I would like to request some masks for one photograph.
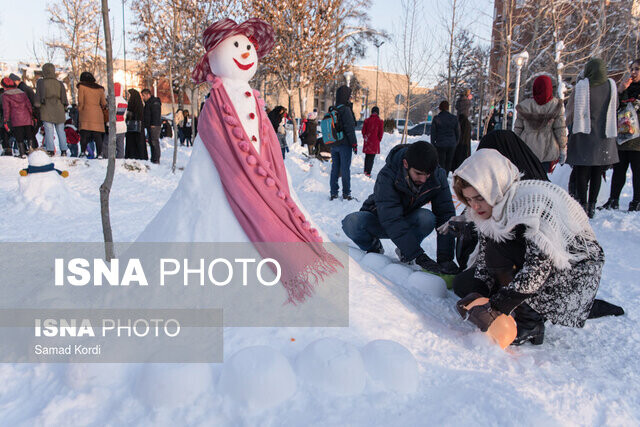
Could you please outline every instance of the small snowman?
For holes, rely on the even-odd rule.
[[[60,176],[64,178],[68,177],[68,171],[63,171],[56,169],[48,154],[41,149],[37,149],[28,154],[28,168],[20,170],[20,175],[24,177],[38,173],[57,172]]]
[[[15,198],[16,205],[20,205],[32,212],[39,210],[63,215],[68,213],[71,207],[75,213],[88,211],[91,207],[81,195],[69,188],[65,179],[70,174],[65,170],[61,170],[56,168],[48,155],[41,149],[37,149],[28,154],[28,167],[20,171],[19,185]]]

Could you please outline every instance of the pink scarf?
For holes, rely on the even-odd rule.
[[[258,154],[246,133],[220,79],[214,77],[209,98],[204,105],[198,125],[198,132],[219,173],[226,196],[235,215],[245,232],[263,258],[274,258],[281,264],[281,280],[288,294],[289,302],[302,302],[307,296],[311,296],[319,279],[337,271],[335,267],[343,265],[324,249],[318,231],[311,226],[290,196],[288,183],[280,146],[273,128],[264,111],[264,103],[259,97],[259,91],[252,91],[257,103],[257,115],[260,125],[261,150]],[[284,243],[298,243],[289,246]]]

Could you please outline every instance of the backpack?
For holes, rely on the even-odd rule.
[[[341,105],[337,106],[331,106],[320,123],[323,138],[323,142],[325,145],[329,145],[341,140],[344,139],[343,129],[338,109]]]

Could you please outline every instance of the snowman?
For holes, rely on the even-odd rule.
[[[72,205],[74,213],[87,211],[91,208],[85,199],[66,185],[65,178],[69,175],[67,171],[57,169],[48,154],[41,149],[35,149],[28,156],[28,167],[19,171],[20,176],[18,190],[14,199],[16,204],[31,212],[39,210],[57,214],[68,214]]]
[[[199,117],[198,132],[191,157],[178,186],[169,200],[138,238],[138,242],[231,242],[252,243],[263,258],[276,257],[283,265],[282,281],[289,301],[300,302],[314,293],[311,277],[323,277],[336,271],[340,263],[320,245],[322,238],[298,207],[295,195],[289,184],[278,140],[264,109],[264,103],[258,91],[252,89],[249,84],[257,69],[259,60],[270,52],[275,42],[273,28],[261,19],[251,19],[239,24],[229,18],[212,24],[203,32],[203,43],[207,52],[191,75],[195,83],[210,82],[211,91]],[[295,253],[266,243],[308,243],[297,247]]]

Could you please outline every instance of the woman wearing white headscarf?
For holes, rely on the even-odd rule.
[[[476,292],[491,299],[484,309],[484,319],[489,323],[501,313],[514,315],[518,328],[518,335],[513,344],[521,344],[527,341],[540,345],[544,339],[544,320],[570,327],[583,327],[587,318],[608,314],[623,314],[622,309],[602,301],[594,305],[594,300],[599,284],[605,257],[582,207],[560,187],[548,182],[536,180],[520,180],[521,173],[516,166],[496,150],[483,148],[464,161],[454,173],[454,189],[459,199],[468,206],[466,216],[474,222],[479,234],[475,267],[462,273],[456,278],[454,289],[460,297]]]

